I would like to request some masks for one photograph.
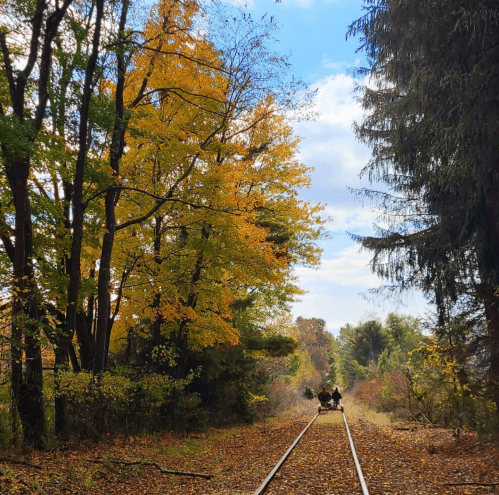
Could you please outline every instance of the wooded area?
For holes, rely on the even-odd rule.
[[[287,313],[287,305],[299,292],[291,275],[292,264],[317,264],[320,255],[314,243],[322,233],[321,208],[297,199],[297,190],[308,184],[307,168],[296,161],[297,140],[292,133],[289,121],[308,100],[305,88],[287,78],[287,61],[268,48],[276,26],[269,19],[257,22],[227,6],[184,0],[164,0],[152,6],[132,1],[46,1],[2,2],[0,36],[1,60],[0,131],[2,172],[0,176],[1,295],[2,337],[10,352],[9,362],[2,361],[2,376],[9,377],[12,409],[2,411],[4,428],[16,436],[20,427],[25,442],[40,448],[49,430],[64,438],[75,429],[75,415],[86,416],[85,427],[98,436],[108,430],[112,398],[121,399],[120,414],[129,416],[134,408],[136,422],[155,412],[171,417],[178,411],[181,391],[210,364],[224,360],[246,366],[241,343],[251,339],[254,351],[275,355],[292,353],[297,345],[281,326],[268,323]]]
[[[372,406],[400,416],[455,427],[467,425],[484,432],[499,430],[499,176],[497,172],[499,85],[499,8],[494,1],[366,0],[366,15],[351,25],[348,36],[359,36],[370,62],[361,101],[369,115],[356,128],[357,136],[372,147],[374,156],[363,172],[381,187],[358,194],[381,209],[384,222],[377,236],[355,238],[373,254],[372,269],[388,281],[387,294],[414,287],[423,290],[438,310],[428,321],[392,314],[383,322],[375,318],[343,327],[335,340],[321,318],[290,318],[289,303],[301,293],[291,270],[297,265],[317,266],[321,254],[316,242],[324,235],[321,206],[300,200],[297,191],[309,184],[309,170],[296,159],[299,140],[292,134],[291,119],[307,117],[311,93],[288,75],[289,62],[270,48],[276,28],[272,18],[254,19],[222,3],[191,0],[162,0],[152,6],[138,0],[7,1],[0,3],[0,325],[0,444],[21,440],[38,449],[73,435],[97,439],[108,433],[135,434],[167,428],[194,429],[268,414],[304,395],[311,399],[324,384],[361,389]]]
[[[478,403],[494,417],[495,429],[499,423],[499,189],[498,159],[499,127],[499,4],[494,1],[366,0],[366,14],[350,26],[349,36],[358,36],[369,61],[369,67],[362,72],[369,77],[362,89],[361,101],[367,113],[365,120],[356,126],[356,135],[373,149],[372,159],[363,171],[380,189],[358,191],[360,197],[380,208],[382,220],[377,236],[357,238],[362,246],[373,253],[372,270],[388,282],[387,293],[414,287],[424,291],[437,308],[437,314],[429,327],[436,339],[425,350],[439,362],[449,388],[469,401]],[[431,388],[429,382],[420,394],[429,395]]]

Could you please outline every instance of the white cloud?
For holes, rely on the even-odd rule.
[[[325,320],[327,329],[335,335],[339,334],[339,329],[348,323],[357,324],[364,315],[369,314],[378,313],[377,308],[375,308],[363,298],[354,290],[350,289],[341,293],[333,293],[326,291],[321,293],[311,291],[303,297],[301,302],[295,304],[293,313],[295,317],[301,316],[305,318],[321,318]],[[385,317],[387,313],[382,310],[382,317]]]
[[[360,58],[356,58],[353,63],[345,61],[338,62],[332,60],[325,55],[322,62],[322,67],[338,70],[343,72],[354,68],[358,68],[360,65]]]
[[[282,5],[296,5],[299,7],[304,8],[308,8],[313,6],[318,1],[314,0],[281,0]],[[318,0],[322,3],[330,4],[335,3],[339,0]]]
[[[354,121],[360,122],[363,118],[363,111],[356,99],[355,89],[359,82],[354,78],[345,74],[335,74],[322,79],[313,86],[317,91],[314,100],[315,108],[319,115],[315,121],[309,122],[299,122],[295,124],[295,131],[298,136],[305,136],[300,146],[300,160],[304,163],[315,168],[313,178],[314,186],[322,189],[326,188],[345,187],[345,185],[358,186],[359,182],[359,174],[368,161],[371,153],[367,147],[356,139],[352,127]]]
[[[342,286],[369,288],[380,286],[380,280],[370,271],[369,264],[372,254],[368,252],[360,251],[359,245],[354,245],[341,250],[333,258],[327,259],[323,259],[321,265],[318,269],[314,269],[305,267],[298,267],[294,270],[299,279],[301,284],[305,286],[311,283],[325,282]]]
[[[359,84],[358,80],[344,73],[330,75],[316,83],[314,86],[317,91],[315,102],[320,115],[318,121],[322,123],[337,124],[351,128],[353,121],[362,119],[363,113],[361,108],[356,100],[355,89]]]
[[[226,4],[240,8],[246,8],[250,9],[254,7],[254,0],[221,0]]]
[[[293,304],[293,314],[295,318],[299,316],[306,318],[321,318],[325,320],[329,331],[336,335],[341,327],[348,323],[355,324],[377,316],[384,320],[390,312],[418,317],[424,317],[430,309],[428,304],[420,292],[409,292],[399,298],[366,298],[367,290],[382,285],[382,281],[373,276],[370,287],[348,286],[339,286],[333,281],[329,282],[319,278],[314,278],[313,273],[310,278],[300,285],[309,292],[300,297],[300,301]]]
[[[379,213],[365,207],[352,205],[353,206],[334,205],[330,205],[325,208],[324,213],[333,219],[327,222],[325,226],[329,231],[334,232],[347,231],[352,232],[361,229],[371,229],[373,223],[378,223],[378,217]]]

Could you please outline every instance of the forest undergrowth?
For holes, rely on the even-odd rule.
[[[19,447],[3,453],[0,464],[0,486],[2,494],[17,494],[55,495],[70,493],[79,495],[96,494],[180,494],[199,493],[218,495],[252,494],[318,409],[316,399],[297,402],[294,406],[251,425],[241,425],[184,434],[169,432],[143,436],[109,437],[97,443],[83,442],[61,444],[46,452]],[[366,480],[372,494],[444,494],[493,493],[499,466],[499,449],[497,445],[469,430],[463,430],[457,438],[450,430],[411,423],[391,423],[388,415],[374,412],[351,396],[344,396],[346,414]],[[349,458],[349,453],[335,452],[333,439],[343,427],[340,412],[328,412],[321,415],[299,450],[293,453],[293,473],[280,475],[280,485],[287,486],[287,493],[306,494],[324,493],[322,485],[311,483],[309,473],[318,473],[325,452],[330,466],[325,482],[333,484],[333,476],[349,477],[342,469]],[[318,436],[331,436],[326,451],[313,441]],[[348,493],[348,484],[341,489],[336,481],[338,493]]]

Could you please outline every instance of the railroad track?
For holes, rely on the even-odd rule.
[[[253,495],[267,495],[297,493],[303,494],[308,493],[347,493],[353,495],[369,495],[345,414],[338,411],[327,414],[342,414],[343,423],[315,423],[320,414],[316,414],[313,418],[301,432],[258,488]],[[304,472],[303,466],[304,461],[311,467]],[[300,473],[298,477],[294,473]]]

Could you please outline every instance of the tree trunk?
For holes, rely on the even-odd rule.
[[[28,186],[29,164],[29,158],[6,164],[6,174],[12,191],[16,215],[15,222],[15,253],[13,269],[14,281],[14,291],[12,317],[11,350],[11,363],[12,367],[11,382],[14,399],[22,422],[24,441],[37,448],[42,448],[45,431],[45,418],[43,402],[43,379],[41,353],[39,341],[38,313],[36,291],[32,265],[32,228]],[[22,369],[23,346],[26,360],[24,374]]]
[[[499,417],[499,327],[498,306],[499,301],[497,297],[496,298],[494,309],[495,327],[489,327],[490,347],[491,360],[490,371],[491,388],[493,392],[493,399],[495,403],[497,416]]]
[[[93,317],[94,309],[94,298],[89,297],[87,315],[83,311],[79,311],[76,316],[76,333],[79,345],[80,366],[83,370],[90,371],[93,369],[93,352],[94,346],[93,341],[92,328],[94,321]]]
[[[499,416],[499,296],[496,290],[489,284],[484,282],[478,287],[479,294],[484,302],[489,346],[488,346],[490,354],[489,379],[490,380],[489,387],[494,403],[495,401],[497,415]]]
[[[67,418],[67,398],[64,396],[59,394],[59,375],[61,371],[67,371],[69,362],[68,358],[69,354],[69,349],[67,345],[67,339],[61,339],[60,345],[56,348],[55,353],[54,380],[55,386],[54,411],[55,417],[55,431],[57,436],[64,440],[68,439]]]
[[[161,294],[158,287],[158,292],[154,297],[152,307],[154,310],[154,319],[151,326],[152,347],[154,348],[162,343],[161,328],[164,322],[162,315],[160,314]],[[154,239],[154,260],[158,268],[162,263],[161,254],[162,226],[163,216],[155,216]]]
[[[174,369],[174,379],[184,379],[187,373],[188,349],[188,328],[189,320],[183,319],[180,324],[175,337],[175,341],[176,349],[178,354],[177,363]],[[204,261],[204,254],[201,248],[198,252],[194,271],[193,271],[190,282],[191,288],[186,301],[182,303],[186,306],[194,310],[196,308],[198,299],[197,290],[197,286],[201,279]],[[210,234],[207,227],[203,226],[201,233],[201,238],[206,242],[209,238]]]
[[[110,285],[112,252],[114,244],[116,225],[115,208],[119,193],[115,188],[109,188],[106,193],[105,199],[106,231],[103,240],[99,269],[98,286],[98,309],[94,356],[93,369],[95,374],[103,372],[106,366],[108,343],[110,339],[109,333],[112,327],[109,323],[110,319]],[[126,67],[125,60],[125,30],[128,12],[129,0],[123,0],[118,35],[116,56],[117,60],[117,80],[115,100],[116,104],[115,121],[110,152],[110,164],[115,180],[119,175],[119,165],[124,149],[124,137],[126,129],[126,121],[124,113],[124,92]]]
[[[492,161],[485,191],[486,212],[487,216],[481,241],[478,246],[477,256],[480,274],[483,282],[479,291],[484,301],[489,343],[490,359],[489,377],[491,394],[496,405],[496,413],[499,418],[499,259],[498,255],[499,249],[499,179],[496,174],[499,161],[494,154]]]
[[[106,349],[107,345],[110,309],[110,281],[111,259],[115,233],[115,214],[114,209],[115,193],[115,189],[110,189],[106,194],[105,202],[106,206],[106,232],[104,236],[100,261],[99,265],[98,288],[98,302],[97,323],[95,341],[95,346],[93,366],[93,370],[95,374],[103,372],[105,368],[106,358]]]
[[[73,234],[69,267],[69,279],[65,328],[68,338],[72,338],[77,327],[78,301],[81,273],[81,254],[83,238],[84,214],[83,192],[87,153],[88,139],[89,109],[95,70],[99,53],[101,29],[104,12],[104,0],[96,0],[96,15],[91,54],[86,68],[82,102],[80,109],[80,114],[78,144],[79,145],[74,182],[73,195],[73,219],[72,224]],[[86,334],[79,334],[78,338],[86,341]]]

